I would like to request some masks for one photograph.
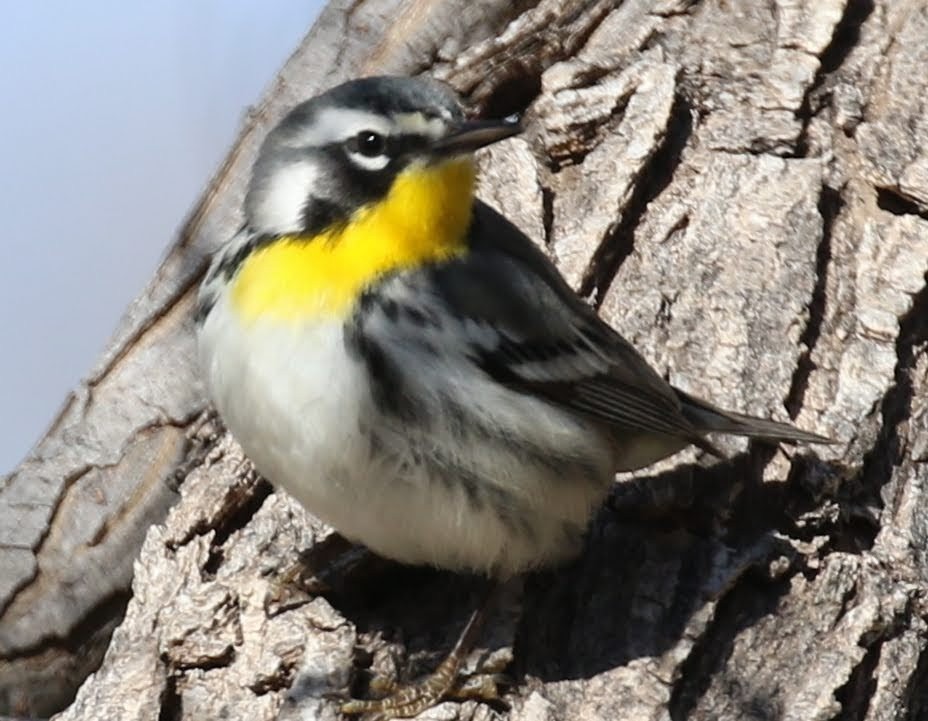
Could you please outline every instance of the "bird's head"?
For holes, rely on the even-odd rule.
[[[438,81],[400,77],[372,77],[347,82],[295,107],[269,134],[260,151],[245,202],[246,223],[254,233],[275,236],[311,236],[348,222],[358,213],[389,201],[396,216],[407,214],[412,218],[429,212],[446,214],[471,213],[474,174],[472,156],[475,150],[518,133],[521,129],[517,121],[467,121],[456,93]]]

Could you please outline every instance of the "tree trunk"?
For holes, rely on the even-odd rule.
[[[59,719],[335,719],[335,693],[361,690],[372,671],[408,678],[434,666],[464,622],[473,597],[471,579],[367,561],[341,571],[338,537],[255,476],[236,445],[205,412],[193,354],[192,301],[208,255],[237,227],[242,189],[262,133],[293,103],[350,76],[377,73],[428,73],[451,82],[485,116],[524,112],[528,132],[481,155],[481,194],[540,242],[574,286],[675,385],[729,408],[783,418],[835,438],[835,446],[788,449],[729,442],[730,460],[719,464],[690,451],[620,482],[592,525],[585,554],[567,568],[529,577],[496,614],[471,662],[484,669],[512,657],[500,702],[447,702],[426,714],[433,719],[717,719],[876,720],[928,718],[928,514],[928,73],[928,0],[340,0],[331,3],[254,114],[222,171],[91,378],[77,391],[32,457],[0,485],[0,701],[0,712],[42,715],[73,692],[126,607],[101,665]],[[326,590],[293,597],[275,580],[302,554],[326,580]]]

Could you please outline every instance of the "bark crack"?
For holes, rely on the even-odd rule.
[[[545,247],[549,250],[553,248],[552,232],[554,223],[554,206],[555,192],[550,186],[541,184],[542,198],[542,209],[543,239]]]
[[[877,681],[875,674],[880,656],[883,639],[870,645],[860,662],[853,668],[847,682],[835,691],[835,697],[841,706],[841,710],[832,721],[864,721],[870,706],[870,700],[876,688]]]
[[[690,652],[677,671],[677,679],[672,689],[668,709],[671,721],[689,721],[702,696],[708,691],[713,680],[719,673],[723,673],[734,647],[735,640],[741,631],[752,626],[758,619],[775,612],[780,599],[789,593],[789,581],[779,581],[765,584],[751,583],[747,577],[743,581],[719,600],[713,618],[703,633],[695,642]],[[763,699],[751,694],[748,698],[732,700],[748,708],[766,707],[773,703],[773,699]],[[733,693],[738,690],[739,685],[732,683]],[[756,718],[755,714],[745,713],[746,718]]]
[[[23,657],[36,657],[53,650],[60,650],[72,655],[85,654],[87,649],[95,647],[90,641],[99,636],[108,636],[123,618],[127,604],[132,596],[131,590],[118,590],[107,596],[86,613],[80,619],[68,632],[66,636],[48,635],[29,646],[18,648],[15,655],[10,657],[0,656],[0,659],[7,660]],[[100,658],[97,663],[101,660],[105,646],[100,650]],[[95,670],[96,665],[90,671]]]
[[[876,187],[877,195],[877,204],[880,209],[898,216],[912,215],[920,217],[921,219],[928,220],[928,211],[917,203],[908,198],[905,194],[901,193],[898,189],[886,187]]]
[[[928,717],[928,646],[921,651],[914,671],[908,680],[903,696],[904,702],[903,708],[907,709],[908,713],[903,717],[903,721],[916,721]]]
[[[245,527],[260,509],[269,496],[274,492],[270,483],[262,478],[258,478],[254,483],[241,486],[241,493],[230,493],[225,502],[223,510],[217,522],[211,524],[209,529],[203,528],[202,532],[215,531],[208,557],[203,567],[204,576],[208,578],[213,576],[218,569],[224,557],[223,547],[233,533]]]
[[[853,50],[858,47],[861,28],[876,8],[874,0],[848,0],[841,18],[836,26],[829,44],[822,53],[820,57],[820,67],[816,80],[811,89],[813,91],[820,88],[826,76],[839,69]]]
[[[827,301],[826,294],[829,267],[831,262],[831,246],[834,223],[843,206],[843,202],[840,191],[823,185],[818,205],[819,211],[822,218],[822,237],[818,246],[816,256],[816,279],[808,309],[809,317],[799,342],[803,349],[798,360],[797,367],[784,405],[791,419],[795,419],[801,411],[810,376],[816,367],[811,357],[820,336]]]
[[[803,123],[796,146],[794,157],[802,158],[808,156],[808,129],[810,123],[826,105],[830,97],[829,80],[842,66],[850,54],[858,45],[861,28],[873,12],[875,8],[874,0],[848,0],[841,18],[835,28],[830,42],[819,57],[819,68],[813,81],[805,92],[798,116]]]
[[[624,261],[634,251],[634,232],[647,211],[649,204],[669,185],[678,166],[693,131],[693,123],[690,105],[681,93],[676,93],[671,110],[666,132],[657,149],[643,166],[621,219],[608,233],[593,255],[578,292],[581,297],[593,297],[597,309],[602,302],[607,289]]]
[[[897,361],[892,385],[884,396],[881,405],[881,428],[874,445],[865,456],[856,484],[859,491],[859,503],[882,509],[881,489],[892,477],[894,468],[904,460],[905,451],[903,426],[910,418],[915,391],[912,374],[918,355],[924,353],[928,344],[928,271],[925,272],[925,284],[913,298],[910,309],[900,320],[896,346]],[[878,525],[871,531],[870,546],[874,540],[879,529]]]
[[[49,519],[44,526],[41,534],[29,548],[35,558],[39,556],[52,529],[56,527],[57,519],[61,512],[67,497],[73,487],[87,474],[94,470],[99,470],[110,466],[98,466],[88,463],[80,466],[62,479],[61,489],[55,500]],[[37,571],[24,580],[18,586],[14,587],[6,597],[0,599],[0,620],[7,610],[16,600],[21,592],[26,588],[31,586],[39,576],[44,574],[37,564]]]
[[[177,688],[177,676],[173,673],[168,673],[165,681],[165,685],[160,700],[160,711],[158,717],[158,721],[181,721],[183,714],[182,700]]]

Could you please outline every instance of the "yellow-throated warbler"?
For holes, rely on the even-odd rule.
[[[691,444],[714,451],[705,434],[719,432],[779,441],[821,442],[826,439],[785,424],[725,411],[671,387],[635,349],[579,299],[540,250],[508,220],[474,197],[474,150],[519,133],[516,121],[467,121],[457,97],[445,85],[422,79],[379,77],[346,82],[294,108],[267,136],[256,162],[244,205],[245,225],[216,256],[200,291],[198,314],[200,354],[209,390],[221,417],[259,471],[348,538],[397,561],[484,573],[499,580],[575,556],[591,515],[607,494],[616,472],[642,468]],[[349,702],[345,710],[410,715],[439,699],[454,682],[457,665],[478,624],[476,613],[456,651],[426,683],[379,702]]]

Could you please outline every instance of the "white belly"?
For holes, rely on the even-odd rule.
[[[260,322],[245,329],[231,311],[227,298],[221,297],[200,330],[200,354],[211,395],[224,422],[262,475],[294,496],[310,511],[344,535],[400,562],[429,564],[450,569],[484,571],[505,576],[572,556],[578,539],[565,537],[565,527],[585,528],[591,509],[601,500],[611,479],[610,454],[601,442],[585,438],[595,465],[603,467],[601,484],[550,477],[551,470],[523,463],[523,459],[495,450],[497,457],[484,457],[479,462],[500,468],[500,482],[523,518],[530,518],[530,533],[522,533],[485,502],[482,508],[469,502],[467,489],[438,478],[417,463],[418,450],[403,447],[404,428],[394,426],[389,434],[392,452],[385,454],[366,429],[383,421],[375,407],[364,366],[346,350],[340,321],[294,327]],[[547,405],[520,395],[515,397],[509,413],[523,415],[521,423],[556,424]]]

